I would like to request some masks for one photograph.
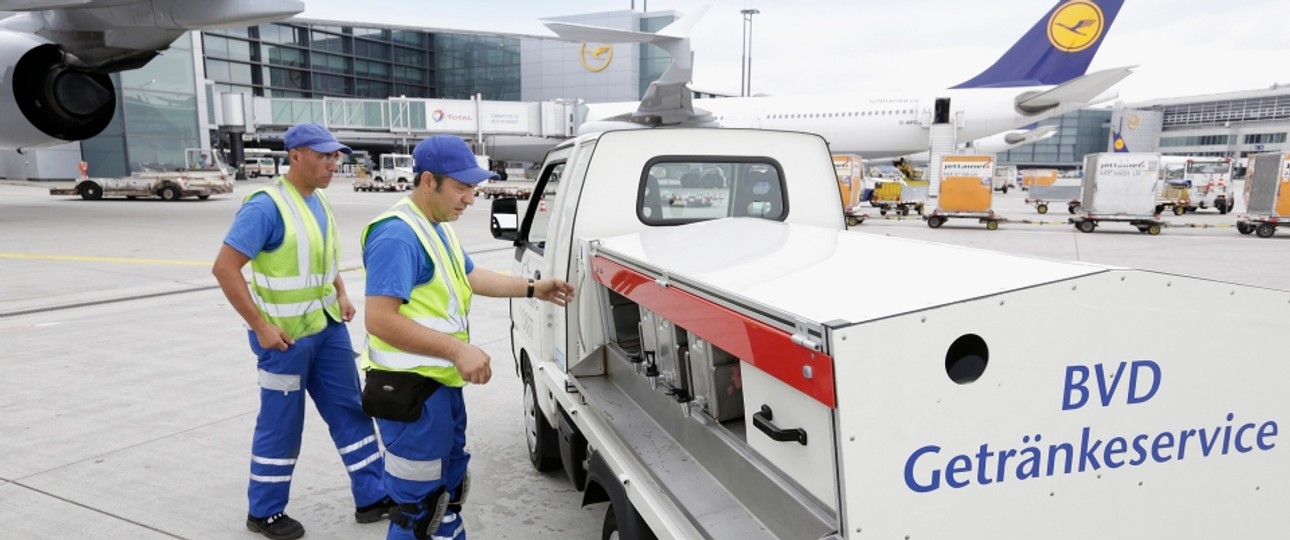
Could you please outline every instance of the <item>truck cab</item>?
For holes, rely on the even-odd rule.
[[[412,188],[414,160],[410,154],[385,154],[380,156],[376,169],[371,173],[373,185],[369,191],[404,191]]]

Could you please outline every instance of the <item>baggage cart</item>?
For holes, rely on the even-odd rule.
[[[1051,204],[1067,203],[1068,214],[1076,214],[1081,208],[1080,201],[1082,188],[1080,184],[1056,184],[1052,185],[1037,185],[1030,188],[1025,203],[1030,204],[1035,204],[1037,213],[1046,214]]]
[[[1183,179],[1165,178],[1157,182],[1156,207],[1154,211],[1158,214],[1170,209],[1176,215],[1183,215],[1191,204],[1190,189],[1190,181]]]
[[[946,156],[942,162],[941,183],[937,206],[926,218],[929,227],[938,228],[948,220],[954,218],[975,219],[984,224],[988,230],[996,230],[1001,219],[992,209],[992,201],[994,169],[993,157],[988,156]]]
[[[1085,176],[1082,184],[1081,201],[1081,210],[1069,220],[1080,232],[1092,233],[1101,222],[1127,222],[1143,233],[1158,235],[1166,224],[1160,219],[1156,209],[1156,188],[1159,177],[1160,156],[1153,153],[1102,153],[1086,155],[1084,164]]]
[[[877,182],[871,194],[869,201],[871,206],[878,208],[881,215],[886,215],[889,211],[893,211],[900,215],[908,215],[912,209],[917,214],[923,214],[925,205],[928,198],[928,187],[925,183],[911,184],[903,180],[888,180]]]
[[[1252,233],[1261,238],[1267,238],[1273,236],[1279,226],[1290,214],[1290,190],[1287,186],[1290,181],[1290,154],[1282,153],[1270,153],[1250,156],[1244,191],[1248,212],[1239,216],[1236,226],[1239,233],[1248,235]]]

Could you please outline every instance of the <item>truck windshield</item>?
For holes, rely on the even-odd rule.
[[[401,156],[394,159],[394,167],[399,168],[413,168],[414,164],[413,160],[411,156]]]
[[[637,215],[643,223],[651,225],[672,225],[728,217],[756,217],[781,221],[786,216],[787,204],[784,194],[782,173],[778,163],[768,158],[731,160],[718,158],[707,160],[668,158],[653,159],[647,164],[638,190]]]
[[[1222,162],[1194,162],[1190,164],[1189,173],[1194,174],[1226,174],[1230,172],[1230,163]]]

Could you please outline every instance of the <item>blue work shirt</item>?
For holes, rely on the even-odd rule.
[[[274,251],[283,244],[285,233],[285,222],[272,198],[267,193],[257,193],[239,209],[223,242],[253,260],[261,251]],[[302,197],[318,223],[324,239],[328,233],[326,213],[320,198],[314,195]]]
[[[429,283],[434,276],[435,266],[413,230],[407,223],[397,218],[388,218],[374,225],[367,237],[363,258],[366,269],[366,295],[400,298],[407,304],[414,287]],[[432,226],[446,247],[448,242],[442,227],[435,222]],[[473,271],[474,265],[469,255],[465,255],[464,266],[467,274]]]

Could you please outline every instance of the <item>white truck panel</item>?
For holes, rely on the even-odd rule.
[[[946,305],[846,327],[833,333],[847,538],[1249,538],[1274,536],[1274,516],[1285,510],[1290,478],[1285,476],[1286,451],[1278,426],[1290,416],[1283,388],[1290,366],[1269,348],[1269,337],[1286,335],[1289,293],[1138,271],[1116,270],[1055,283],[1041,284],[980,298],[959,295]],[[950,344],[966,333],[977,334],[988,347],[988,365],[979,379],[960,386],[947,377],[945,363]],[[1220,340],[1193,340],[1178,320],[1192,320],[1201,315],[1231,334]]]
[[[705,222],[682,227],[657,228],[601,240],[601,248],[654,268],[665,269],[669,274],[698,280],[747,303],[771,307],[788,315],[822,323],[837,320],[857,322],[939,305],[950,299],[984,296],[1014,289],[1020,276],[1040,284],[1103,271],[1108,267],[1087,264],[1061,262],[805,225],[791,225],[757,219],[735,218]],[[903,260],[899,272],[884,268],[877,261]],[[863,298],[850,286],[866,282]],[[947,261],[953,261],[952,271],[947,271]]]
[[[836,474],[834,454],[833,419],[830,409],[817,401],[751,365],[744,362],[741,366],[745,405],[746,436],[750,447],[790,478],[795,480],[831,509],[836,511]],[[807,434],[807,444],[800,444],[795,441],[776,441],[754,427],[754,416],[764,404],[773,412],[773,422],[778,428],[801,429]]]

